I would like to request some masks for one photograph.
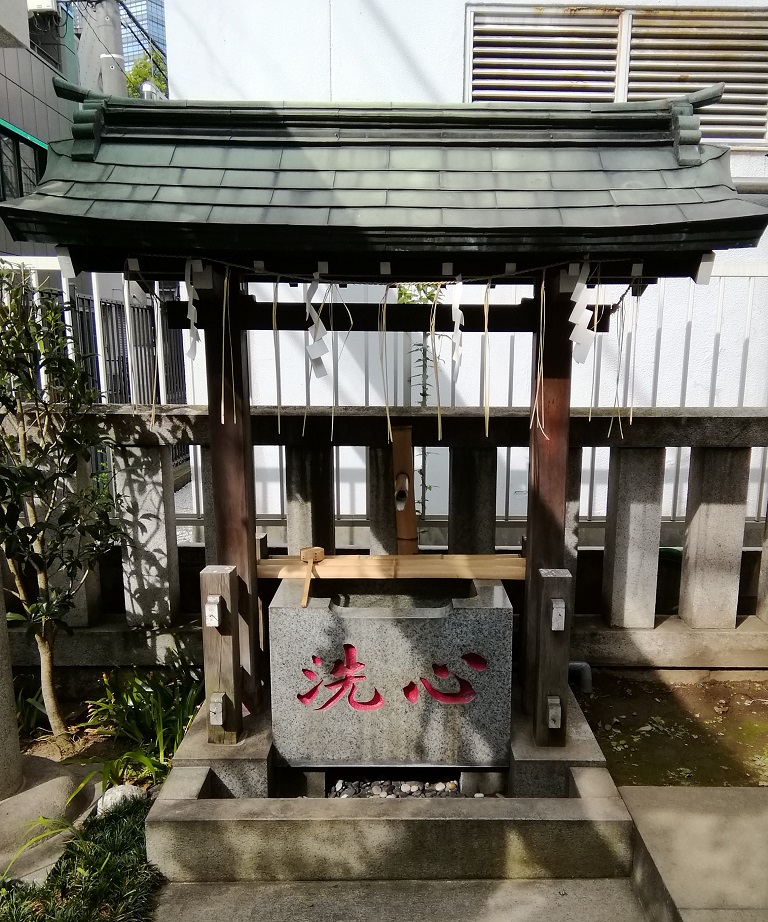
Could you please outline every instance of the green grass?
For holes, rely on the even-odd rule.
[[[103,676],[103,692],[101,696],[88,702],[88,721],[81,726],[111,736],[115,741],[128,747],[124,754],[102,763],[102,782],[105,788],[128,781],[134,783],[161,783],[167,777],[172,759],[203,698],[203,683],[201,671],[178,660],[173,667],[159,670],[121,672]]]
[[[161,873],[146,861],[144,822],[149,806],[147,802],[129,799],[102,816],[88,819],[79,833],[66,845],[64,853],[54,867],[45,883],[39,886],[8,880],[0,882],[0,922],[127,922],[150,922],[156,892],[162,881]]]

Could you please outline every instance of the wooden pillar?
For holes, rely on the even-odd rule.
[[[410,427],[392,427],[392,451],[394,479],[393,500],[395,499],[397,539],[397,554],[418,554],[418,531],[415,506],[412,432]]]
[[[545,273],[544,292],[546,319],[543,332],[538,330],[533,337],[532,409],[535,401],[538,408],[531,430],[529,446],[529,487],[527,521],[527,563],[525,616],[523,620],[523,705],[527,713],[533,712],[538,666],[536,575],[542,569],[562,569],[565,561],[566,498],[567,494],[572,350],[569,338],[571,326],[568,319],[572,305],[569,294],[559,291],[559,270],[549,270]]]
[[[201,314],[205,319],[207,385],[209,404],[212,491],[217,557],[216,564],[236,567],[238,578],[238,607],[239,645],[243,684],[243,702],[252,712],[260,696],[261,680],[256,568],[254,466],[251,427],[247,335],[240,307],[230,301],[224,314],[225,275],[221,270],[214,270],[211,289],[198,290]],[[229,292],[235,292],[239,286],[237,275],[229,278]]]

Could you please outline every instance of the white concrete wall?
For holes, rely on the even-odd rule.
[[[224,0],[165,0],[170,96],[178,98],[223,99],[439,102],[461,102],[464,98],[465,60],[465,25],[468,7],[558,7],[574,5],[553,0],[468,3],[464,0]],[[762,0],[739,0],[738,5],[726,0],[664,0],[663,7],[726,8],[730,7],[764,9]],[[658,8],[656,0],[633,0],[632,8]],[[625,5],[599,1],[591,5],[613,7]]]
[[[26,0],[0,0],[0,47],[29,47],[29,20]]]
[[[465,99],[468,7],[531,5],[523,2],[466,4],[463,0],[290,0],[278,4],[245,0],[216,0],[215,13],[209,0],[165,0],[171,97],[204,99],[431,102],[459,102]],[[766,406],[768,399],[768,240],[759,249],[719,253],[714,279],[707,288],[675,280],[650,288],[639,302],[634,373],[627,369],[629,318],[620,343],[618,322],[601,339],[598,361],[574,367],[573,405],[613,406],[617,393],[619,405],[702,406]],[[335,399],[333,377],[311,382],[312,404],[383,404],[384,392],[376,334],[352,333],[348,339],[337,333],[340,360]],[[491,337],[491,403],[526,406],[530,401],[531,337],[525,333]],[[467,334],[463,368],[453,394],[446,364],[439,382],[443,404],[480,405],[482,364],[480,336]],[[282,400],[284,404],[305,404],[304,334],[284,333],[280,337]],[[525,515],[527,452],[500,452],[498,511],[505,513],[505,471],[509,462],[509,514]],[[272,405],[277,399],[272,333],[253,333],[251,345],[259,357],[252,376],[253,402]],[[405,386],[410,345],[404,335],[391,334],[388,343],[389,404],[418,403],[417,389]],[[365,512],[365,477],[361,452],[340,451],[342,513]],[[608,450],[584,456],[583,509],[599,516],[605,513]],[[279,456],[276,448],[258,453],[257,512],[280,513]],[[447,513],[447,450],[434,449],[428,459],[428,512]],[[684,514],[687,452],[669,452],[665,514]],[[733,176],[768,179],[765,151],[733,153]],[[766,458],[763,450],[754,452],[749,511],[757,514]],[[379,302],[381,290],[345,291],[344,297]],[[194,370],[196,401],[204,397],[204,374],[199,360]],[[524,296],[524,289],[505,291],[495,288],[493,299]],[[697,2],[696,7],[728,8],[725,2]],[[286,288],[280,298],[301,298],[300,290]],[[656,7],[654,0],[636,0],[632,7]],[[759,0],[745,0],[739,7],[763,8]],[[618,298],[619,291],[607,290],[603,300]],[[666,0],[665,7],[693,5]],[[268,301],[272,290],[255,291]],[[536,7],[563,6],[550,0]]]

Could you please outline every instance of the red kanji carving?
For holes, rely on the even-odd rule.
[[[442,692],[432,686],[430,682],[425,678],[421,677],[420,681],[429,695],[436,700],[442,703],[451,704],[466,704],[471,702],[477,697],[477,693],[472,686],[471,683],[466,680],[454,675],[453,677],[458,681],[459,687],[458,691],[450,693]]]
[[[362,672],[366,665],[358,661],[356,649],[353,645],[343,644],[344,660],[336,660],[330,674],[337,679],[324,685],[334,693],[315,710],[322,711],[329,709],[346,694],[348,703],[353,709],[361,711],[376,710],[384,705],[384,699],[375,687],[372,697],[366,701],[358,701],[355,697],[357,684],[367,678]],[[307,707],[315,698],[323,683],[321,679],[317,684],[305,692],[297,695],[298,700]],[[303,669],[304,676],[313,682],[317,675],[313,670]],[[317,655],[312,657],[313,664],[318,665],[323,662]]]
[[[477,693],[470,682],[458,676],[450,670],[446,664],[435,663],[432,668],[435,676],[440,679],[454,678],[459,684],[458,690],[454,692],[444,692],[435,688],[428,679],[421,677],[420,681],[426,691],[433,699],[446,704],[468,704],[477,697]],[[465,663],[475,671],[485,671],[487,667],[487,661],[479,654],[470,652],[461,656]],[[411,703],[415,703],[418,698],[418,687],[413,681],[403,688],[403,692],[407,700]]]
[[[411,703],[415,703],[418,698],[418,686],[412,681],[403,688],[403,692],[407,700]]]
[[[485,671],[487,668],[487,660],[479,654],[471,652],[462,655],[462,660],[475,671]]]

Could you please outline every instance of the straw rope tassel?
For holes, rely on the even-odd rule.
[[[435,293],[430,316],[430,337],[431,341],[433,370],[435,385],[437,412],[438,434],[438,441],[442,441],[442,424],[441,403],[439,383],[439,373],[435,331],[436,323],[436,310],[441,288],[441,283],[438,283]]]
[[[483,387],[484,409],[485,433],[486,439],[489,435],[490,384],[490,362],[489,339],[489,296],[491,284],[490,278],[485,288],[483,305],[484,319],[483,350],[483,360],[484,372]]]
[[[279,332],[277,326],[278,286],[280,279],[279,275],[273,285],[273,301],[272,308],[273,338],[275,358],[276,393],[277,411],[277,429],[279,435],[281,432],[281,375]]]
[[[386,310],[388,293],[393,284],[389,283],[386,287],[379,309],[379,327],[378,331],[379,339],[379,355],[384,393],[385,409],[387,424],[388,440],[391,444],[393,440],[388,397],[388,370],[386,332]]]

